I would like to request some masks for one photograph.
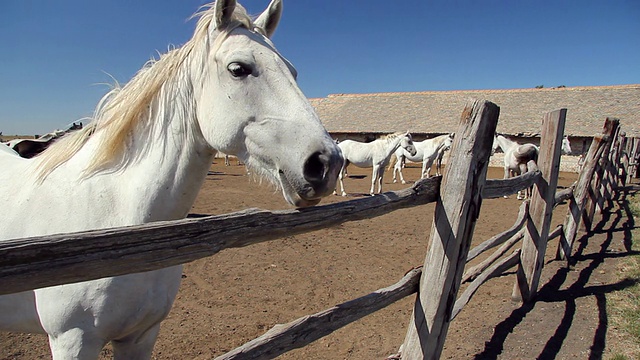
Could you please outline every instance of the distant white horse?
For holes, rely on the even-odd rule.
[[[364,143],[351,140],[344,140],[338,144],[345,160],[342,171],[340,172],[339,179],[342,196],[346,196],[343,183],[343,178],[346,173],[348,165],[352,163],[356,166],[363,168],[373,167],[370,194],[373,195],[376,184],[378,189],[377,194],[382,193],[382,182],[385,168],[388,163],[391,156],[398,148],[403,148],[410,154],[415,155],[416,149],[409,133],[397,132],[383,137],[368,143]]]
[[[537,164],[537,162],[539,151],[538,147],[533,144],[520,144],[507,138],[501,134],[494,134],[493,150],[495,151],[498,147],[501,148],[504,153],[504,177],[505,179],[525,173],[534,170],[530,164]],[[523,195],[522,191],[518,191],[517,200],[525,199],[530,196],[530,189],[527,189]]]
[[[451,147],[455,133],[451,133],[438,136],[434,138],[416,142],[413,142],[416,152],[413,156],[403,148],[399,147],[394,153],[394,158],[391,160],[390,169],[393,165],[393,183],[397,183],[396,174],[398,172],[402,184],[406,184],[402,171],[406,161],[418,162],[422,162],[421,178],[430,177],[431,168],[435,160]]]
[[[201,12],[193,37],[181,47],[170,51],[145,67],[123,87],[114,89],[100,101],[93,121],[82,129],[59,140],[38,156],[26,159],[0,151],[0,207],[3,211],[0,221],[0,241],[42,235],[100,229],[184,218],[191,208],[217,151],[236,154],[250,167],[280,188],[286,201],[297,207],[314,205],[333,191],[342,163],[340,151],[323,126],[308,100],[297,86],[295,69],[276,49],[269,38],[276,29],[282,10],[281,0],[273,0],[254,23],[234,0],[220,0]],[[169,312],[181,282],[182,265],[163,269],[58,286],[0,296],[0,330],[48,334],[53,359],[96,359],[105,344],[111,341],[115,359],[149,359],[162,321]]]
[[[563,136],[563,137],[561,149],[561,154],[564,155],[571,155],[572,153],[572,151],[570,143],[568,136]]]

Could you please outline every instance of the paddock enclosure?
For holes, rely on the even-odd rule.
[[[423,304],[438,307],[423,313],[434,314],[447,341],[439,345],[437,339],[429,349],[443,348],[427,357],[462,358],[495,351],[506,358],[524,349],[537,354],[550,351],[562,356],[566,347],[587,337],[585,349],[600,330],[599,323],[582,325],[580,297],[574,301],[574,317],[563,338],[552,325],[550,335],[540,331],[540,339],[520,335],[499,340],[497,328],[508,326],[502,320],[520,316],[520,326],[535,325],[535,312],[525,310],[541,304],[528,302],[523,306],[510,300],[515,295],[527,299],[556,276],[551,269],[562,270],[565,261],[554,261],[561,234],[542,249],[539,238],[532,240],[517,227],[522,201],[501,198],[502,192],[512,193],[548,174],[528,174],[516,180],[519,184],[483,180],[501,178],[502,169],[481,169],[485,162],[469,155],[481,156],[492,144],[474,140],[494,131],[477,126],[498,114],[489,103],[476,102],[465,107],[460,133],[469,135],[456,138],[444,179],[434,177],[407,191],[406,185],[392,184],[387,174],[384,187],[396,191],[373,197],[363,196],[369,185],[369,169],[352,169],[348,198],[333,196],[322,202],[330,209],[291,210],[242,213],[250,219],[245,225],[236,225],[240,230],[262,224],[268,227],[251,231],[252,237],[268,240],[272,231],[278,239],[245,247],[252,240],[239,236],[240,249],[198,245],[185,241],[161,254],[145,244],[139,248],[148,253],[148,269],[159,265],[165,258],[175,261],[193,261],[186,266],[181,291],[168,319],[164,323],[154,356],[159,359],[182,358],[214,358],[270,330],[274,325],[289,323],[310,314],[323,314],[300,320],[312,323],[310,329],[279,337],[270,331],[269,338],[294,342],[295,348],[324,332],[324,327],[365,316],[308,346],[285,354],[281,358],[383,358],[396,352],[406,338],[411,319],[420,271],[411,269],[424,263],[423,273],[436,263],[450,267],[440,279],[432,278],[423,287]],[[252,207],[276,210],[287,208],[277,192],[250,181],[240,166],[224,167],[214,163],[192,213],[223,214]],[[73,276],[96,276],[91,268],[81,272],[82,264],[57,263],[42,249],[30,253],[48,267],[24,267],[15,249],[28,249],[33,239],[1,246],[0,270],[4,290],[28,287],[37,275],[40,286],[57,282],[56,269],[75,268]],[[551,220],[534,202],[530,223],[536,221],[545,244],[549,233],[562,234],[573,225],[556,230],[573,208],[584,206],[587,215],[610,206],[607,201],[575,205],[578,187],[570,187],[580,174],[556,172],[555,178],[544,181],[554,192],[545,198],[547,205],[566,199],[554,209]],[[412,206],[436,199],[438,184],[444,205],[450,196],[461,196],[460,184],[445,186],[455,180],[462,183],[472,176],[465,200],[452,202],[465,217],[453,218],[430,237],[449,240],[447,249],[457,248],[455,259],[465,259],[481,245],[490,249],[488,255],[479,255],[465,267],[453,261],[424,262],[427,249],[431,260],[438,256],[427,235],[433,230],[434,213],[452,210],[434,203]],[[0,349],[2,358],[36,358],[49,356],[44,338],[2,334]],[[610,121],[600,149],[594,149],[593,162],[625,153],[633,166],[637,147],[633,141],[606,142],[615,138],[618,122]],[[191,236],[203,243],[212,241],[206,237],[208,217],[154,226],[179,237]],[[598,169],[584,167],[583,172],[594,171],[593,184],[604,193],[593,198],[605,200],[613,195],[616,184],[625,174],[613,172],[605,160]],[[488,268],[489,272],[470,274],[502,245],[495,241],[521,238],[529,243],[518,253],[522,239]],[[547,154],[554,153],[554,141],[562,138],[561,111],[545,114],[545,124],[554,123],[542,137],[548,141]],[[316,223],[351,220],[355,220],[319,230],[293,236],[287,233],[303,231],[306,225],[294,225],[295,218],[314,218]],[[488,281],[458,314],[464,299],[476,285],[460,279],[482,278],[505,268],[508,273]],[[41,238],[39,246],[50,240],[74,254],[69,244],[80,235]],[[120,269],[99,271],[127,271],[127,255],[140,259],[142,255],[120,251],[113,261],[120,261]],[[575,241],[573,251],[584,252],[589,243]],[[472,233],[474,241],[468,245],[454,245]],[[357,313],[363,309],[385,308],[366,316]],[[418,167],[409,167],[409,179],[417,179]],[[549,160],[547,168],[552,174],[558,160]],[[428,298],[439,292],[443,294],[441,303]],[[519,288],[527,291],[511,293],[518,277]],[[461,161],[464,165],[454,175],[448,175]],[[198,224],[202,227],[181,228],[177,225]],[[448,324],[449,311],[458,315]],[[561,337],[560,347],[549,340]],[[116,232],[94,234],[106,238]],[[404,358],[414,358],[405,347]],[[461,208],[469,204],[475,206],[474,211]],[[386,299],[398,300],[386,308]],[[82,256],[95,256],[84,248]],[[101,254],[106,265],[111,256]],[[533,267],[524,262],[533,257]],[[225,358],[270,358],[233,356]],[[282,230],[277,225],[283,221],[287,224]],[[207,253],[216,254],[197,261]],[[494,239],[490,248],[486,239]]]

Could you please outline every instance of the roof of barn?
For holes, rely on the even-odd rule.
[[[418,133],[444,133],[456,131],[463,108],[469,99],[485,99],[493,102],[500,107],[499,132],[513,135],[534,136],[539,134],[543,115],[549,112],[562,108],[567,108],[567,120],[564,134],[572,136],[592,136],[601,132],[605,117],[615,117],[620,119],[623,130],[630,136],[640,137],[640,84],[628,85],[585,87],[570,87],[531,89],[439,91],[356,94],[332,94],[324,98],[310,99],[328,132],[357,133],[388,133],[407,130]]]

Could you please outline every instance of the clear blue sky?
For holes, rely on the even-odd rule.
[[[363,93],[441,90],[530,88],[536,87],[640,84],[640,0],[533,1],[421,0],[394,1],[362,0],[284,0],[283,18],[273,39],[280,52],[294,63],[299,73],[299,85],[308,97],[322,97],[334,93]],[[46,1],[4,0],[0,3],[0,128],[5,134],[38,134],[64,128],[73,121],[90,114],[112,81],[109,74],[123,84],[149,59],[172,45],[180,46],[191,37],[196,20],[186,21],[206,1],[192,0],[80,0]],[[267,4],[268,0],[241,0],[251,14],[259,14]]]

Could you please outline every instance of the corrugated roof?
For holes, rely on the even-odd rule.
[[[500,106],[499,133],[533,135],[539,134],[543,114],[562,108],[567,108],[567,121],[564,133],[571,136],[592,136],[601,132],[605,117],[616,117],[620,119],[624,130],[628,136],[640,137],[640,85],[631,85],[529,89],[438,91],[359,94],[332,94],[324,98],[310,99],[328,132],[359,133],[363,132],[384,133],[407,130],[418,133],[445,133],[455,131],[458,125],[463,108],[469,99],[483,99],[491,101]]]

